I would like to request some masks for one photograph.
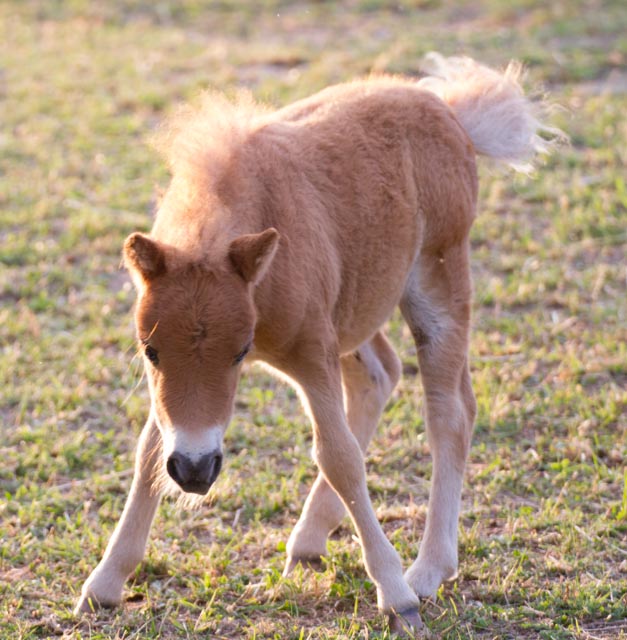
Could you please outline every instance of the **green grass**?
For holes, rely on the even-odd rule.
[[[120,246],[129,231],[150,228],[155,186],[168,182],[164,166],[144,141],[165,113],[209,86],[230,92],[245,85],[260,99],[279,106],[335,82],[374,70],[417,74],[419,57],[430,49],[467,54],[497,66],[516,56],[528,65],[530,85],[543,85],[562,107],[553,120],[570,134],[573,145],[549,160],[533,179],[483,171],[480,214],[473,232],[475,295],[472,370],[480,410],[468,469],[462,520],[460,577],[422,608],[428,627],[441,638],[627,638],[627,175],[627,12],[620,0],[555,1],[354,0],[347,2],[159,2],[116,0],[109,2],[7,1],[0,5],[0,422],[0,638],[11,638],[382,638],[387,637],[348,522],[333,538],[327,571],[317,576],[304,571],[287,580],[280,577],[286,541],[315,472],[309,458],[310,430],[294,394],[254,368],[242,379],[235,418],[227,435],[225,468],[208,505],[191,513],[166,500],[160,509],[145,558],[129,585],[125,607],[76,620],[70,613],[83,581],[98,561],[121,511],[129,484],[134,444],[148,409],[147,392],[134,351],[132,318],[133,290],[120,265]],[[406,375],[390,403],[368,459],[371,494],[388,534],[407,565],[415,556],[423,528],[430,473],[413,344],[396,317],[388,329],[405,362]]]

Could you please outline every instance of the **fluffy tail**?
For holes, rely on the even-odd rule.
[[[421,66],[428,76],[420,80],[419,86],[434,93],[449,104],[471,139],[477,153],[507,164],[519,171],[529,173],[533,168],[533,162],[537,155],[550,153],[556,145],[567,140],[567,136],[559,129],[546,125],[541,120],[547,111],[545,103],[532,101],[525,96],[520,83],[523,71],[519,63],[511,62],[502,74],[465,57],[446,58],[436,53],[426,54]]]

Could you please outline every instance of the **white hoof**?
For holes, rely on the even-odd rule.
[[[78,615],[86,613],[94,613],[103,608],[113,608],[119,605],[120,601],[115,602],[113,601],[104,601],[95,597],[93,594],[82,594],[81,595],[73,611],[74,615]]]
[[[74,609],[74,614],[91,613],[103,608],[113,608],[117,606],[121,603],[124,584],[126,580],[126,576],[113,575],[97,567],[92,573],[82,587],[81,595]]]
[[[426,637],[426,629],[421,619],[418,607],[415,606],[401,612],[397,612],[389,614],[389,626],[390,630],[395,636],[399,637],[416,639]]]
[[[322,556],[318,555],[319,556],[305,557],[288,557],[282,574],[285,577],[289,576],[295,568],[299,565],[305,569],[309,569],[318,572],[324,572],[326,568],[326,565]]]

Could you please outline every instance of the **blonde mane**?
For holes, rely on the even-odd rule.
[[[212,91],[202,93],[198,106],[181,105],[159,128],[152,138],[152,144],[165,159],[174,178],[183,178],[190,182],[208,187],[217,185],[228,169],[237,153],[242,147],[249,135],[258,127],[260,117],[269,111],[265,107],[256,103],[249,92],[241,91],[232,100],[220,93]]]

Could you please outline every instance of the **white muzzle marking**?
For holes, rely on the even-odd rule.
[[[174,451],[189,458],[192,463],[198,462],[202,457],[208,454],[218,452],[222,453],[223,428],[219,426],[212,426],[202,430],[186,431],[179,427],[174,426],[164,434],[163,438],[164,442],[164,452],[166,460]]]

